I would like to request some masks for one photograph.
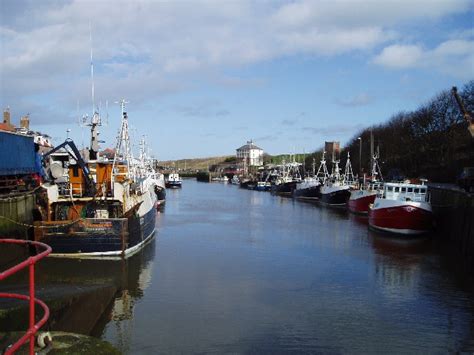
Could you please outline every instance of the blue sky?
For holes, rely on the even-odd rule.
[[[325,140],[339,140],[343,145],[362,128],[385,120],[399,111],[415,109],[441,91],[474,79],[474,2],[466,0],[330,1],[116,1],[0,0],[1,28],[0,106],[9,106],[15,123],[24,114],[29,113],[32,127],[53,136],[57,145],[64,140],[68,127],[79,146],[87,142],[88,132],[77,125],[78,117],[92,112],[91,96],[89,23],[92,22],[96,103],[102,103],[101,112],[105,118],[105,101],[109,102],[109,122],[102,130],[103,148],[113,146],[120,119],[119,107],[112,103],[123,97],[129,101],[127,108],[136,144],[142,135],[146,136],[154,156],[161,160],[235,154],[235,149],[252,139],[269,154],[313,151],[321,147]]]

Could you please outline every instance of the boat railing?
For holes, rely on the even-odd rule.
[[[35,336],[39,329],[45,324],[49,317],[49,309],[45,303],[35,297],[35,263],[50,254],[52,250],[50,246],[40,242],[26,240],[8,239],[0,239],[0,243],[5,244],[13,244],[25,246],[32,246],[44,250],[35,256],[31,256],[22,262],[0,273],[0,281],[1,281],[27,267],[29,268],[29,295],[25,295],[16,293],[0,293],[0,298],[8,298],[12,299],[25,300],[29,301],[29,327],[25,334],[13,344],[8,347],[3,354],[7,355],[14,354],[17,350],[29,340],[29,353],[30,355],[34,354]],[[35,304],[38,304],[44,311],[43,317],[35,324]]]

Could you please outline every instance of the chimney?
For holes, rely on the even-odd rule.
[[[3,114],[3,123],[8,125],[9,126],[11,125],[10,114],[10,110],[8,106],[4,111]]]

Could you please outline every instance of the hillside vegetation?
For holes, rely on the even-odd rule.
[[[184,159],[176,160],[160,161],[158,165],[165,167],[175,169],[191,171],[201,170],[202,171],[207,171],[209,167],[217,164],[221,164],[225,162],[230,159],[234,159],[234,156],[219,156],[215,157],[198,158],[190,159]]]
[[[361,166],[364,173],[370,172],[370,136],[372,131],[374,138],[374,145],[380,149],[379,161],[383,175],[388,176],[423,177],[435,182],[454,182],[464,167],[474,167],[474,140],[467,129],[467,125],[449,88],[437,95],[414,111],[404,111],[395,114],[385,122],[365,128],[356,133],[341,152],[341,161],[344,165],[349,150],[354,173],[359,171],[360,137],[362,144]],[[467,110],[474,112],[474,81],[469,81],[459,93]],[[322,153],[318,151],[307,157],[307,165],[314,156],[319,162]]]

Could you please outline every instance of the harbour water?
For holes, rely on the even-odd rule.
[[[50,258],[37,270],[44,279],[54,278],[58,282],[70,282],[73,277],[79,282],[103,284],[110,281],[118,284],[121,290],[90,333],[110,342],[125,353],[328,353],[393,353],[474,351],[474,292],[472,278],[465,274],[437,240],[429,237],[407,240],[390,237],[369,231],[364,218],[352,216],[342,210],[325,208],[261,192],[240,189],[236,186],[184,180],[182,190],[168,190],[166,206],[158,217],[156,238],[146,248],[126,262],[65,261]],[[82,317],[88,317],[88,309],[81,309]]]

